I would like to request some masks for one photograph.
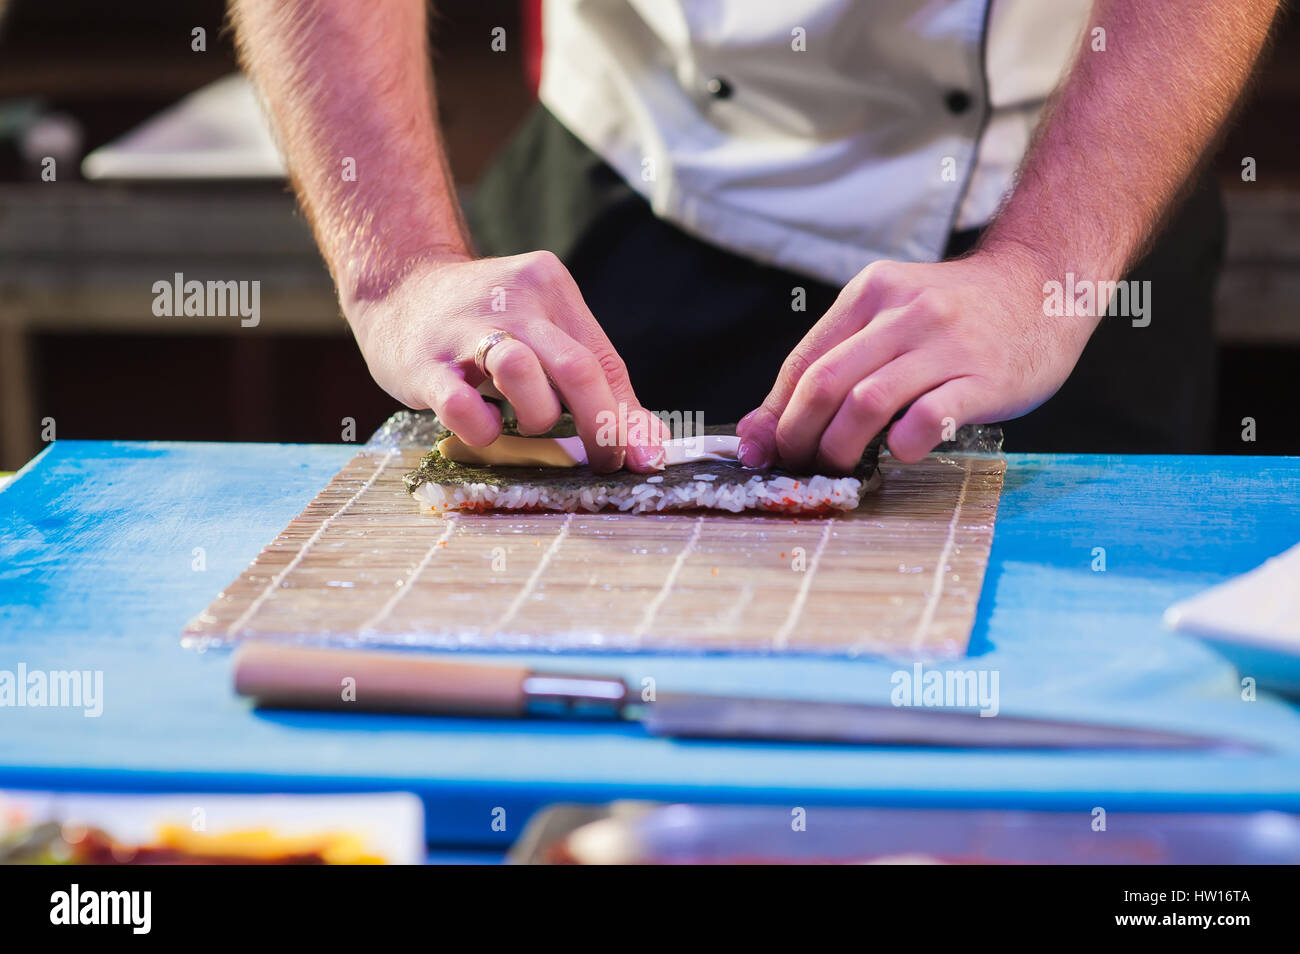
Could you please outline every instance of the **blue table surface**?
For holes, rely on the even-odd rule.
[[[286,524],[355,452],[355,446],[94,442],[63,441],[49,447],[0,494],[0,670],[103,670],[104,710],[98,719],[69,708],[0,708],[0,786],[137,791],[415,791],[425,799],[429,840],[446,845],[499,847],[514,839],[528,816],[545,803],[630,797],[813,806],[835,804],[1158,810],[1277,808],[1300,812],[1300,713],[1267,693],[1244,701],[1236,670],[1207,646],[1164,629],[1160,616],[1169,603],[1256,565],[1300,540],[1300,458],[1012,455],[969,657],[950,666],[998,671],[1002,712],[1119,722],[1231,735],[1271,746],[1270,754],[1062,754],[849,748],[653,739],[633,724],[522,722],[326,713],[258,713],[232,693],[228,654],[182,649],[178,633]],[[660,690],[675,689],[887,702],[891,675],[910,660],[654,654],[511,654],[536,666],[654,677]],[[1093,570],[1096,547],[1105,548],[1105,572]],[[204,550],[206,569],[194,569],[196,547]]]

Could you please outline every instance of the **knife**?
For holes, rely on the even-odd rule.
[[[615,718],[641,722],[651,735],[671,737],[891,746],[1024,749],[1257,750],[1254,746],[1225,739],[1150,729],[1010,716],[980,717],[977,711],[754,697],[664,693],[645,703],[621,678],[533,671],[521,666],[452,662],[409,654],[311,648],[248,642],[237,651],[234,664],[235,691],[267,709],[317,709],[503,717]]]

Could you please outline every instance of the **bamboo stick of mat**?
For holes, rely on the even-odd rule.
[[[418,465],[423,446],[359,452],[232,584],[184,630],[187,644],[207,646],[229,644],[250,636],[387,646],[784,652],[947,657],[965,652],[988,558],[1005,467],[1003,457],[936,453],[915,466],[882,457],[883,484],[853,513],[819,517],[701,512],[670,514],[512,513],[441,515],[421,511],[402,487],[401,476]]]

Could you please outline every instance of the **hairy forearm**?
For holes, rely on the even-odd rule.
[[[981,246],[987,250],[1024,250],[1053,278],[1070,271],[1094,281],[1116,280],[1135,263],[1233,109],[1266,42],[1279,0],[1197,0],[1097,0],[1076,64],[1055,97],[1021,169],[1018,184]],[[1105,51],[1093,50],[1095,28],[1105,29]]]
[[[293,182],[337,284],[344,306],[384,295],[417,261],[468,255],[469,245],[436,121],[436,98],[428,54],[425,0],[232,0],[231,7],[242,64],[260,89],[269,108]]]

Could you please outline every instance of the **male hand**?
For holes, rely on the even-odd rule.
[[[869,441],[903,408],[912,405],[888,432],[888,446],[893,456],[910,463],[921,459],[959,425],[1012,419],[1036,407],[1061,388],[1097,323],[1096,317],[1046,317],[1044,311],[1043,283],[1050,277],[1028,252],[1010,246],[943,263],[874,262],[845,287],[834,304],[788,357],[767,400],[740,422],[741,459],[748,466],[766,466],[777,462],[794,469],[823,469],[845,474],[853,469]]]
[[[584,302],[576,284],[556,255],[542,251],[502,258],[478,259],[459,257],[421,263],[384,296],[345,305],[370,373],[385,391],[412,408],[432,408],[447,427],[472,446],[488,445],[501,433],[501,413],[476,390],[488,380],[514,406],[521,434],[542,434],[559,419],[562,400],[572,413],[593,470],[608,472],[625,465],[636,473],[662,469],[661,422],[640,407],[620,357]],[[496,329],[515,335],[492,346],[485,361],[487,379],[476,367],[473,356],[481,339]],[[629,420],[621,435],[609,425],[619,420]]]

